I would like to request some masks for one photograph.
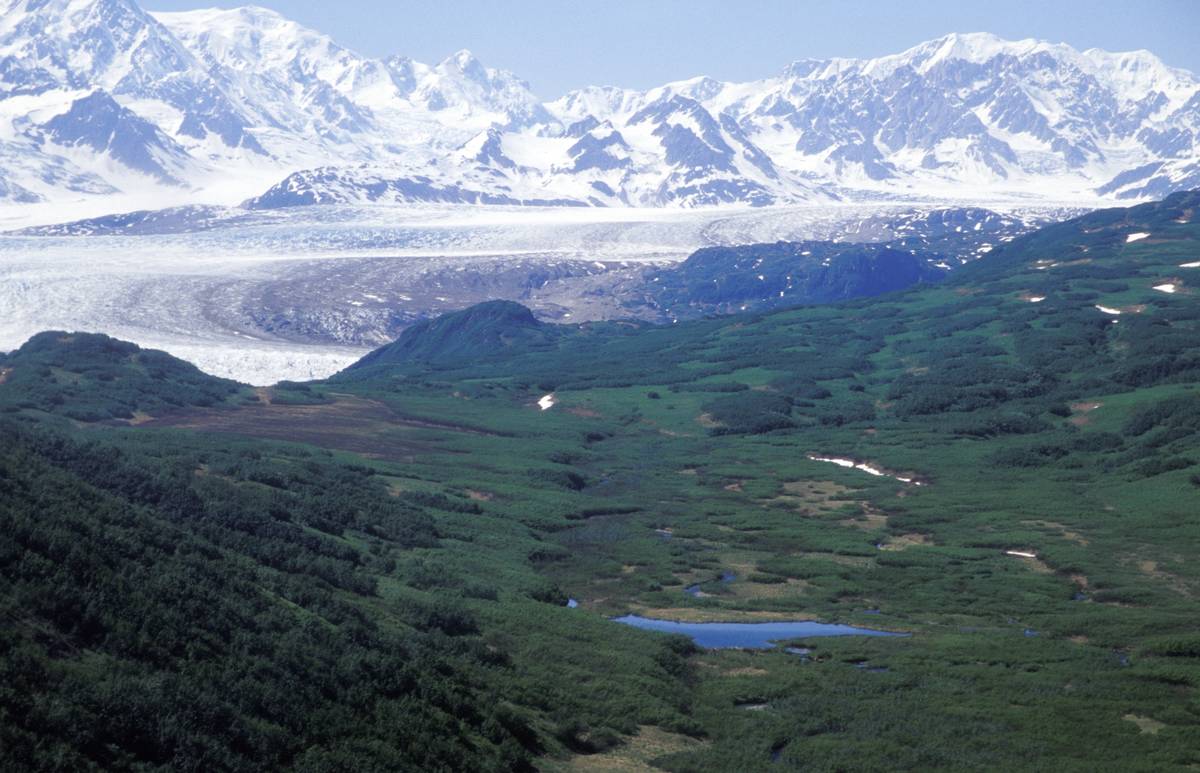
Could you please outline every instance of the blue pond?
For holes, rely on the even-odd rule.
[[[690,623],[648,618],[635,615],[628,615],[612,619],[617,622],[643,629],[689,636],[697,645],[707,648],[732,648],[765,649],[773,647],[776,641],[798,638],[860,635],[865,636],[907,636],[908,634],[882,631],[838,624],[830,624],[807,621],[787,622],[735,623],[724,622]]]

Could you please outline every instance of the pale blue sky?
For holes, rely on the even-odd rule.
[[[1200,0],[807,0],[493,0],[251,0],[330,35],[348,47],[375,57],[398,52],[424,62],[436,62],[460,48],[470,48],[486,65],[508,69],[530,82],[536,94],[548,100],[580,86],[602,84],[642,88],[702,74],[725,80],[745,80],[771,76],[796,58],[869,57],[895,52],[950,32],[988,31],[1007,38],[1034,37],[1084,48],[1097,47],[1112,50],[1149,49],[1170,65],[1200,73]],[[231,7],[248,4],[219,0],[141,0],[148,10],[181,10],[210,6]]]

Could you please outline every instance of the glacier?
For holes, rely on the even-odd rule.
[[[418,319],[497,297],[521,300],[548,321],[576,322],[629,316],[621,286],[639,282],[647,271],[678,263],[699,247],[809,239],[883,241],[933,230],[944,201],[685,209],[661,208],[466,207],[450,205],[300,207],[260,211],[231,208],[188,208],[167,217],[156,211],[0,235],[0,350],[14,349],[35,333],[47,329],[100,331],[187,359],[208,372],[256,385],[324,377],[341,369]],[[973,211],[976,222],[1002,221],[999,242],[1032,227],[1080,211],[1072,205],[1000,203]],[[984,230],[977,250],[962,259],[975,259],[991,248]]]

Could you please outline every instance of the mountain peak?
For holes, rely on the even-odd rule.
[[[456,52],[445,59],[436,68],[444,71],[457,72],[477,82],[484,83],[489,79],[489,73],[477,57],[470,51],[464,48]]]

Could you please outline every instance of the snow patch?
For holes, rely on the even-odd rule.
[[[856,469],[877,477],[887,477],[917,486],[924,485],[920,482],[910,477],[906,477],[887,472],[880,468],[865,462],[858,462],[852,459],[836,457],[829,457],[809,454],[807,458],[813,461],[832,463],[844,468]]]
[[[1126,243],[1130,243],[1142,240],[1150,236],[1150,234],[1145,232],[1139,232],[1130,234],[1126,238]]]
[[[542,396],[538,401],[537,404],[542,411],[546,411],[555,405],[556,403],[553,393]]]

